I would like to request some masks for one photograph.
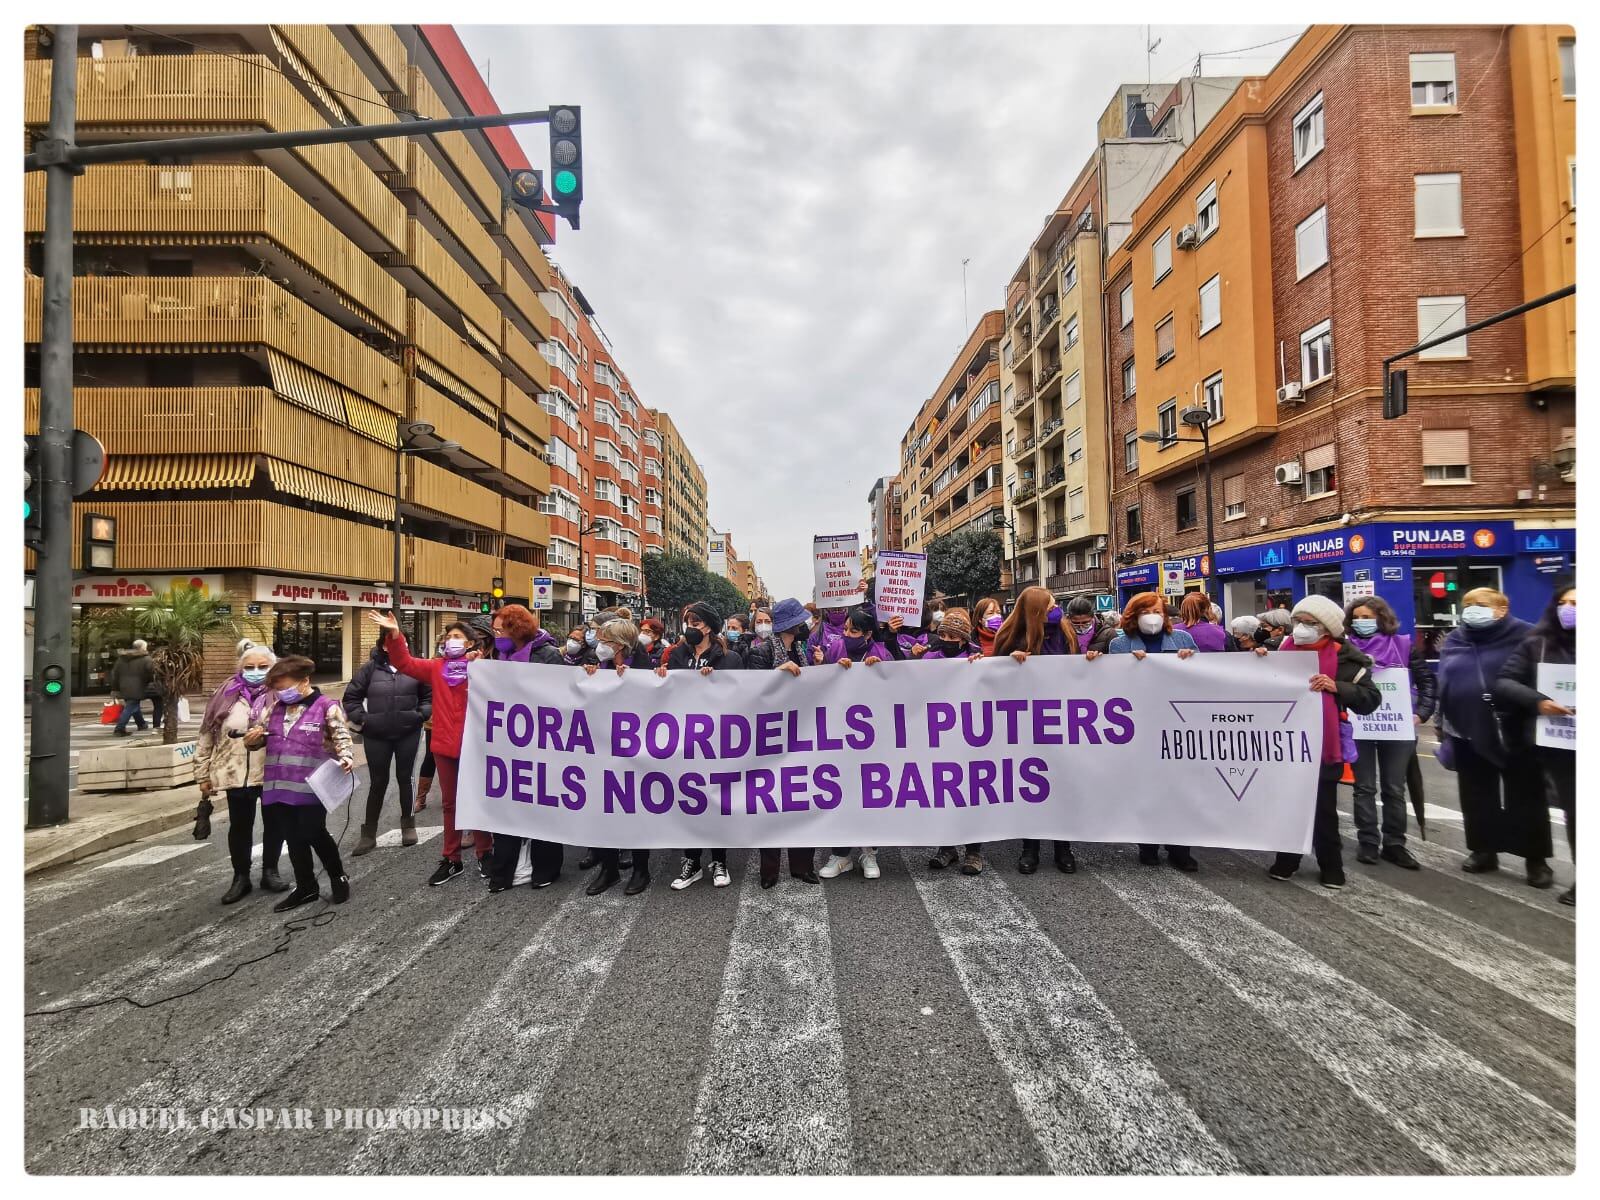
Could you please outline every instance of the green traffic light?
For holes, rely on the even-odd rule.
[[[52,696],[59,695],[63,689],[63,685],[60,681],[53,680],[45,682],[42,689],[46,694]]]
[[[572,171],[563,170],[557,172],[554,178],[554,184],[557,192],[563,195],[569,195],[577,189],[577,177]]]
[[[25,500],[24,503],[24,518],[26,522],[31,516],[31,504]]]

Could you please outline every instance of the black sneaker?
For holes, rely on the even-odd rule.
[[[585,889],[588,896],[598,896],[619,882],[621,878],[620,872],[614,863],[607,863],[602,865],[598,873]]]
[[[1298,868],[1298,864],[1280,854],[1275,859],[1268,871],[1269,877],[1276,881],[1288,881],[1293,877]]]
[[[696,860],[684,857],[682,861],[679,874],[670,885],[673,890],[683,890],[702,879],[704,873],[700,865]]]
[[[435,870],[428,880],[429,886],[440,886],[464,872],[464,866],[460,861],[442,858]]]
[[[1390,846],[1383,849],[1380,856],[1383,860],[1404,869],[1417,871],[1421,869],[1421,865],[1404,846]]]
[[[486,881],[490,878],[488,869],[486,856],[477,857],[477,867],[479,878]]]
[[[632,875],[625,889],[625,894],[630,896],[638,894],[646,890],[652,881],[652,877],[648,869],[634,866]]]
[[[1380,861],[1380,856],[1378,852],[1369,847],[1363,846],[1358,849],[1357,858],[1358,863],[1366,865],[1373,865]],[[1388,852],[1384,851],[1385,858]]]
[[[1169,851],[1168,860],[1169,864],[1175,868],[1186,873],[1194,873],[1199,871],[1199,865],[1191,853],[1173,854]]]
[[[1322,886],[1334,890],[1338,890],[1346,887],[1346,878],[1342,867],[1330,867],[1320,869],[1320,881]]]
[[[1141,845],[1139,850],[1138,859],[1141,865],[1154,867],[1160,865],[1159,848],[1154,846],[1148,847]]]
[[[511,884],[502,880],[493,877],[489,882],[487,890],[489,894],[498,894],[510,889]]]
[[[347,875],[341,875],[330,881],[331,902],[335,904],[343,904],[350,898],[351,892],[349,879]]]
[[[1472,852],[1459,868],[1465,873],[1484,873],[1498,871],[1499,867],[1497,855],[1491,852]]]
[[[1526,862],[1526,880],[1529,886],[1539,889],[1548,889],[1554,883],[1554,873],[1545,860],[1536,858],[1528,858]]]
[[[1559,903],[1566,906],[1575,907],[1575,884],[1570,888],[1559,895],[1557,899]]]

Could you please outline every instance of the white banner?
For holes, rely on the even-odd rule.
[[[935,845],[1024,837],[1302,851],[1308,850],[1321,752],[1322,704],[1297,656],[1200,655],[1150,657],[1033,657],[1021,665],[1008,658],[946,664],[898,663],[785,672],[615,673],[482,660],[470,664],[467,722],[460,765],[456,818],[459,826],[601,847]]]
[[[1539,692],[1576,713],[1576,673],[1574,665],[1565,664],[1539,663],[1537,667],[1536,685]],[[1541,716],[1537,719],[1536,746],[1576,751],[1576,715],[1570,717],[1552,716]]]
[[[847,607],[860,602],[862,594],[859,535],[853,534],[814,537],[814,568],[815,604],[820,608],[834,608]]]
[[[1382,707],[1366,717],[1354,712],[1348,713],[1355,739],[1367,741],[1413,741],[1417,739],[1417,731],[1413,719],[1413,709],[1410,691],[1410,674],[1408,669],[1400,667],[1379,668],[1372,671],[1372,677],[1383,696]]]
[[[885,624],[898,615],[908,626],[917,627],[921,625],[927,561],[925,554],[884,550],[879,550],[875,559],[875,610],[879,621]]]

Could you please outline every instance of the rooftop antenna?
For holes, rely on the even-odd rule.
[[[1153,55],[1161,43],[1161,39],[1150,40],[1151,26],[1145,26],[1145,32],[1147,63],[1147,87],[1153,83],[1152,64]]]
[[[963,313],[962,335],[964,338],[967,332],[966,327],[969,321],[968,310],[967,275],[967,267],[970,262],[970,258],[962,258],[962,265]]]

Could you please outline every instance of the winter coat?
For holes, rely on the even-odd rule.
[[[1538,708],[1540,701],[1553,698],[1537,689],[1538,667],[1541,663],[1575,665],[1575,632],[1556,629],[1552,631],[1537,625],[1531,633],[1507,658],[1492,688],[1495,704],[1506,716],[1502,724],[1508,744],[1517,750],[1536,747]]]
[[[1504,741],[1495,710],[1485,694],[1490,694],[1508,659],[1534,629],[1528,622],[1508,615],[1487,628],[1477,629],[1462,625],[1452,630],[1439,648],[1437,717],[1445,735],[1468,743],[1475,754],[1498,767],[1505,766],[1508,744]]]
[[[163,695],[163,689],[155,682],[153,662],[147,652],[129,649],[121,652],[108,680],[110,692],[126,700],[140,700]]]
[[[1179,626],[1174,626],[1170,633],[1163,634],[1161,648],[1154,653],[1173,653],[1185,649],[1196,650],[1197,646],[1188,632]],[[1132,653],[1136,650],[1148,650],[1142,637],[1130,638],[1125,631],[1118,629],[1106,648],[1106,652],[1115,654]]]
[[[744,669],[747,665],[747,658],[751,648],[751,638],[742,635],[737,641],[727,641],[728,653],[737,657],[739,661],[739,669]]]
[[[735,653],[724,650],[720,641],[713,638],[709,643],[703,642],[699,648],[691,648],[688,643],[680,639],[671,648],[666,657],[667,670],[699,669],[709,665],[714,671],[744,669],[744,661]]]
[[[421,728],[432,712],[431,688],[428,683],[401,673],[393,667],[385,651],[379,646],[371,651],[368,659],[356,672],[343,694],[343,707],[351,723],[365,736],[397,740]]]
[[[806,650],[807,643],[804,638],[796,637],[791,646],[785,648],[780,635],[775,634],[756,640],[745,660],[745,670],[769,670],[781,668],[785,662],[793,662],[802,667],[810,665]]]
[[[432,750],[436,756],[459,759],[466,711],[466,699],[469,682],[464,680],[455,687],[447,683],[444,676],[445,660],[413,657],[402,633],[396,632],[389,635],[384,645],[392,665],[401,673],[430,686],[432,706]]]
[[[247,751],[242,740],[251,723],[252,706],[248,697],[241,693],[235,699],[218,727],[210,732],[202,731],[198,739],[193,764],[196,784],[209,782],[214,793],[224,793],[230,789],[262,786],[265,750]],[[229,737],[230,732],[237,732],[240,737]]]
[[[1409,635],[1388,635],[1380,633],[1365,638],[1352,634],[1348,635],[1347,641],[1372,659],[1375,668],[1405,667],[1410,673],[1413,713],[1422,723],[1431,720],[1437,708],[1437,678],[1427,661],[1421,641]]]
[[[928,643],[931,647],[922,657],[920,661],[964,661],[974,655],[981,655],[982,651],[975,642],[967,642],[956,655],[946,655],[943,642],[936,637]]]
[[[830,665],[838,663],[842,659],[848,657],[854,662],[864,662],[867,658],[876,657],[882,660],[890,660],[893,656],[877,637],[871,637],[863,649],[855,653],[849,651],[843,636],[825,638],[823,645],[824,655],[823,662]]]
[[[1203,652],[1218,652],[1227,650],[1228,634],[1222,626],[1206,621],[1202,621],[1192,625],[1174,625],[1175,629],[1181,628],[1190,635],[1197,649]]]
[[[539,629],[529,642],[517,648],[505,660],[546,665],[562,665],[565,656],[561,653],[560,644],[547,630]]]

